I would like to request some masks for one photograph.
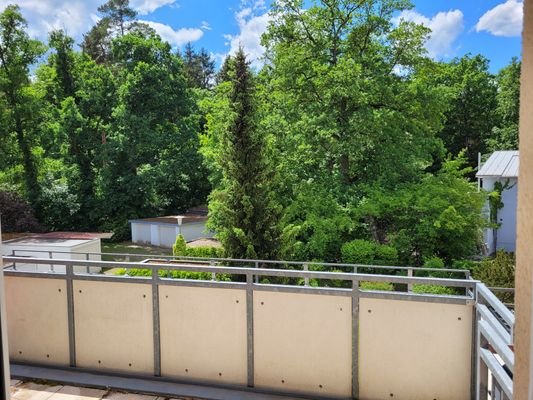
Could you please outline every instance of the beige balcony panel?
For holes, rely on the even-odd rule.
[[[64,280],[15,277],[5,277],[9,348],[10,358],[15,361],[62,365],[69,365],[69,358],[68,319],[66,293],[66,284]]]
[[[352,315],[351,298],[338,296],[266,292],[254,292],[254,342],[255,364],[255,387],[266,388],[292,392],[309,393],[316,395],[347,397],[351,396],[352,331],[351,327]]]
[[[161,370],[163,376],[176,377],[196,380],[246,385],[247,379],[246,290],[230,289],[200,288],[173,286],[159,286],[160,306]]]
[[[400,400],[470,400],[472,325],[472,306],[463,305],[360,298],[359,345],[359,365],[360,399],[365,400],[389,399]]]
[[[129,372],[139,372],[153,374],[153,348],[152,293],[151,285],[138,284],[82,281],[74,281],[74,290],[76,346],[77,366],[82,367],[97,368]]]

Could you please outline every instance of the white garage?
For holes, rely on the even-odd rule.
[[[6,241],[2,243],[2,251],[4,255],[7,255],[32,258],[42,258],[82,260],[101,260],[100,254],[86,254],[89,253],[101,253],[101,239],[102,235],[87,233],[59,232],[53,232],[46,234],[39,234]],[[28,272],[45,272],[50,270],[50,265],[33,264],[29,261],[26,263],[16,263],[17,270]],[[87,272],[86,266],[74,266],[74,272],[83,273]],[[66,266],[54,265],[54,271],[64,273]],[[100,272],[100,268],[94,267],[90,269],[91,274]]]
[[[179,234],[183,235],[184,239],[188,242],[202,238],[209,238],[214,236],[213,232],[208,230],[206,226],[207,220],[207,210],[204,206],[193,209],[182,215],[160,217],[130,220],[132,236],[132,242],[139,244],[146,244],[160,247],[171,248],[175,242],[176,238]]]

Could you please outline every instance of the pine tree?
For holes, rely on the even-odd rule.
[[[278,220],[280,212],[273,189],[274,170],[270,164],[267,152],[267,141],[257,125],[257,109],[254,90],[254,80],[243,50],[240,49],[234,59],[233,69],[230,73],[232,87],[229,97],[233,116],[229,125],[220,138],[221,148],[217,161],[223,172],[222,188],[212,193],[210,203],[210,225],[215,230],[225,249],[227,256],[235,258],[249,258],[274,259],[278,256],[279,240]]]

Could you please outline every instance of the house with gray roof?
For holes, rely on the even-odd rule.
[[[501,208],[491,207],[487,204],[487,216],[497,225],[487,229],[484,234],[485,243],[489,254],[501,249],[508,251],[514,252],[516,247],[517,196],[517,191],[519,164],[519,151],[495,151],[479,169],[476,175],[483,190],[500,193],[501,201]]]

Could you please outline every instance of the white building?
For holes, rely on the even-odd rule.
[[[214,233],[206,229],[207,217],[207,210],[204,206],[189,210],[186,214],[175,216],[165,216],[161,217],[130,220],[133,243],[150,245],[168,248],[172,248],[177,236],[181,234],[187,242],[203,238],[213,237]]]
[[[490,228],[486,230],[484,237],[489,253],[502,249],[507,251],[514,252],[516,248],[517,197],[517,188],[519,164],[519,151],[495,151],[481,167],[476,175],[480,182],[482,189],[491,192],[497,190],[501,190],[501,201],[504,207],[497,210],[496,220],[499,225],[499,228]],[[495,211],[487,207],[487,214]]]
[[[2,245],[2,250],[4,255],[33,258],[45,258],[75,260],[101,260],[101,241],[100,237],[109,237],[105,234],[80,233],[72,232],[53,232],[45,234],[39,234],[6,241]],[[49,265],[42,265],[29,262],[25,263],[16,263],[17,270],[28,272],[44,272],[49,271]],[[85,266],[74,266],[74,272],[83,273],[88,272]],[[65,265],[54,265],[54,271],[57,272],[65,273]],[[100,267],[91,267],[89,272],[94,273],[100,272]]]

